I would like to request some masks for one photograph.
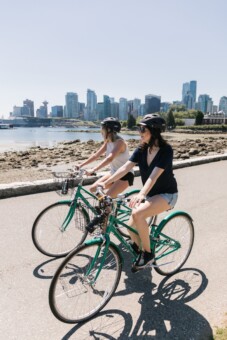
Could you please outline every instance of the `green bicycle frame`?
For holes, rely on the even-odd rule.
[[[94,257],[86,275],[89,275],[93,267],[93,266],[100,254],[102,245],[104,248],[102,254],[101,262],[96,274],[91,284],[94,284],[104,264],[106,257],[107,252],[110,244],[115,248],[119,255],[122,263],[123,263],[123,258],[120,250],[118,246],[110,240],[110,233],[114,234],[117,239],[122,243],[124,247],[129,250],[133,257],[133,262],[136,258],[137,254],[131,247],[124,238],[115,227],[116,223],[118,226],[120,225],[126,228],[137,235],[139,234],[135,229],[127,225],[124,221],[120,220],[114,215],[110,215],[109,221],[106,230],[105,234],[99,237],[89,240],[85,241],[85,244],[90,245],[95,244],[99,244],[95,257]],[[160,252],[165,245],[172,249],[166,251],[156,257],[156,261],[157,260],[168,255],[173,252],[178,250],[181,246],[179,242],[162,233],[161,231],[168,221],[175,217],[180,215],[185,216],[192,220],[190,215],[183,211],[176,211],[171,213],[167,216],[157,225],[153,224],[150,226],[151,230],[150,232],[151,248],[153,251],[157,243],[157,247],[155,251]],[[117,213],[125,214],[125,216],[131,214],[131,209],[123,204],[121,208],[116,207]],[[158,239],[161,235],[162,240]]]
[[[97,197],[90,192],[85,189],[82,185],[78,185],[77,189],[72,200],[63,200],[58,202],[63,204],[68,203],[70,206],[70,208],[67,215],[64,220],[62,225],[61,228],[62,231],[65,231],[70,222],[74,215],[77,207],[82,207],[83,212],[86,216],[89,221],[89,215],[87,211],[83,208],[81,203],[82,203],[96,215],[97,211],[96,210],[84,196],[84,194],[86,194],[92,198],[98,201]],[[130,195],[138,193],[139,191],[137,188],[126,193],[125,196],[126,197]],[[120,218],[124,218],[125,216],[123,211],[119,211],[119,216]]]

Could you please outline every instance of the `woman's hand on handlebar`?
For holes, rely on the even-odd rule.
[[[132,208],[136,207],[134,206],[139,206],[141,203],[145,201],[146,196],[142,193],[138,193],[138,194],[131,198],[129,203],[129,207]]]
[[[97,182],[97,187],[101,187],[103,190],[106,189],[105,182],[99,182],[98,184]]]
[[[75,166],[74,164],[74,169],[75,171],[79,171],[81,169],[81,165],[80,164],[76,164]]]
[[[94,168],[92,169],[90,169],[86,170],[86,175],[89,176],[96,175],[96,172]]]

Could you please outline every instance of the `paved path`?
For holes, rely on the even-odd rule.
[[[120,283],[116,295],[96,318],[82,325],[72,325],[61,323],[51,314],[48,304],[48,290],[51,278],[61,260],[53,260],[42,255],[34,247],[31,240],[31,227],[35,217],[41,209],[58,199],[55,193],[46,193],[23,196],[1,200],[0,207],[0,228],[1,232],[0,243],[1,268],[0,273],[1,300],[0,309],[0,326],[2,339],[19,339],[23,340],[38,339],[46,340],[65,339],[161,339],[207,339],[212,333],[212,327],[221,323],[227,310],[227,292],[226,287],[227,277],[226,256],[227,258],[226,239],[227,211],[226,207],[227,197],[227,161],[222,161],[213,163],[175,170],[175,174],[178,181],[180,194],[176,209],[185,210],[190,213],[194,220],[196,236],[193,250],[191,255],[181,272],[169,278],[162,277],[154,271],[152,276],[148,269],[138,274],[132,274],[130,270],[130,263],[127,255]],[[137,177],[136,186],[141,185]]]

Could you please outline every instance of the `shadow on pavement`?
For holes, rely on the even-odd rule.
[[[100,312],[96,317],[84,323],[75,325],[66,335],[62,337],[62,340],[70,339],[122,339],[155,339],[159,340],[166,339],[192,340],[203,339],[212,339],[212,330],[207,320],[198,312],[186,304],[188,302],[197,298],[206,289],[208,282],[206,276],[201,270],[193,268],[184,268],[174,275],[163,279],[158,286],[152,282],[151,270],[144,270],[139,273],[133,274],[131,273],[129,256],[125,256],[126,260],[124,266],[126,270],[125,285],[125,289],[116,292],[115,296],[125,296],[134,293],[142,293],[138,301],[141,306],[140,314],[137,320],[132,320],[132,316],[125,311],[120,310],[108,310]]]
[[[61,258],[52,258],[40,264],[36,267],[34,268],[33,273],[34,276],[39,279],[52,279],[55,272],[59,266],[63,259]]]

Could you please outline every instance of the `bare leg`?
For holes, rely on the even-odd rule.
[[[111,175],[110,173],[108,174],[107,174],[100,178],[96,181],[96,183],[95,181],[89,189],[92,193],[96,191],[96,189],[99,184],[99,183],[103,182],[108,179]],[[110,185],[109,188],[111,185],[110,183]]]
[[[146,201],[146,202],[142,204],[137,208],[132,211],[132,217],[135,224],[140,237],[143,248],[145,251],[149,252],[151,251],[150,246],[149,227],[146,218],[156,215],[160,214],[160,213],[169,209],[170,207],[165,199],[160,196],[161,195],[157,195],[153,197],[152,198],[150,202]]]
[[[132,241],[137,244],[138,247],[141,248],[140,245],[141,245],[141,241],[139,235],[137,235],[129,230],[128,231],[128,232]],[[127,224],[136,230],[136,226],[134,222],[133,217],[131,216],[128,223]]]
[[[114,183],[113,183],[107,191],[106,194],[111,197],[113,198],[117,197],[117,195],[125,190],[129,185],[128,181],[118,180]]]

